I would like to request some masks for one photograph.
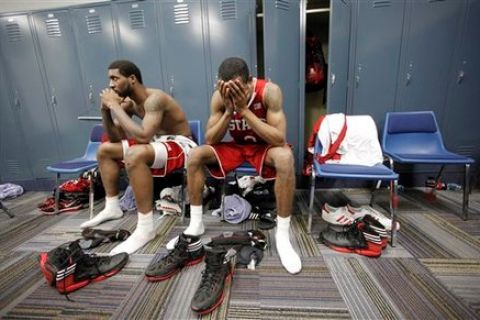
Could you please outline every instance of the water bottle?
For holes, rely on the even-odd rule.
[[[456,191],[462,190],[462,186],[458,184],[454,183],[448,183],[447,186],[447,190]]]

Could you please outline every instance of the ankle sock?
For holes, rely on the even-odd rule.
[[[105,208],[92,219],[85,222],[80,225],[81,228],[93,227],[98,225],[106,221],[111,220],[118,219],[123,217],[123,212],[120,207],[118,195],[111,197],[106,197],[105,204]]]
[[[290,227],[290,216],[285,218],[278,216],[277,218],[276,243],[277,251],[279,255],[281,262],[284,267],[289,273],[294,274],[300,272],[302,267],[300,258],[293,248],[291,244],[289,235]]]
[[[145,214],[138,212],[138,219],[137,226],[135,230],[128,239],[116,247],[110,252],[112,255],[124,252],[128,254],[132,254],[141,248],[156,237],[153,219],[153,212],[151,211]]]
[[[187,228],[183,233],[186,235],[201,236],[205,231],[203,223],[203,205],[196,206],[192,205],[190,207],[190,222]],[[171,251],[175,246],[178,241],[178,236],[172,239],[167,243],[166,248]]]

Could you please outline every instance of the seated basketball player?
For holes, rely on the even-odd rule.
[[[156,170],[159,175],[164,175],[178,168],[182,168],[187,154],[196,144],[190,139],[191,133],[185,114],[179,104],[170,96],[158,89],[148,88],[143,85],[140,71],[136,65],[129,61],[121,60],[112,62],[108,68],[108,74],[110,81],[109,87],[101,92],[101,110],[103,125],[109,140],[101,145],[97,153],[97,158],[102,179],[106,192],[106,199],[105,208],[92,219],[82,224],[81,228],[92,227],[100,224],[104,221],[121,218],[123,213],[119,205],[118,195],[119,161],[123,160],[136,201],[138,212],[138,218],[137,227],[130,237],[112,250],[112,254],[123,252],[130,254],[139,249],[155,237],[153,218],[153,185],[152,170]],[[141,123],[134,122],[133,115],[142,119]]]
[[[292,150],[286,141],[286,131],[287,125],[282,103],[282,92],[278,85],[250,76],[247,64],[241,58],[228,58],[221,63],[218,73],[219,79],[216,90],[211,98],[211,114],[207,124],[205,136],[206,144],[193,149],[188,161],[188,189],[191,205],[189,226],[180,237],[173,239],[166,247],[175,246],[186,249],[172,251],[172,253],[183,257],[166,257],[164,263],[159,263],[157,270],[148,270],[148,276],[165,280],[164,274],[173,274],[172,270],[198,261],[198,255],[193,251],[198,250],[199,235],[204,233],[202,198],[202,192],[205,179],[204,166],[208,168],[212,176],[223,179],[227,173],[247,161],[254,166],[258,174],[267,179],[275,179],[275,190],[278,220],[276,234],[276,247],[282,264],[288,272],[294,274],[301,271],[301,261],[291,244],[289,232],[295,186],[294,161]],[[228,130],[233,138],[232,142],[221,142]],[[169,261],[175,261],[175,265],[168,267]]]

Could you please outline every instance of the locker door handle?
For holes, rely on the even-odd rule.
[[[16,108],[20,108],[20,103],[19,94],[17,90],[15,90],[14,97],[14,105]]]
[[[91,85],[89,85],[89,89],[88,100],[91,101],[89,102],[93,104],[94,103],[93,92],[93,86]]]
[[[355,83],[357,89],[359,87],[360,77],[361,76],[357,75],[355,77]]]
[[[57,105],[57,100],[55,95],[52,95],[51,98],[51,103],[53,107],[56,107]]]
[[[406,85],[408,86],[410,84],[412,77],[410,73],[407,73],[406,76]]]
[[[174,87],[172,86],[169,87],[169,92],[170,96],[174,97]]]
[[[331,76],[331,85],[333,86],[336,80],[336,77],[334,73],[332,73]]]
[[[457,83],[460,84],[463,80],[465,76],[465,72],[462,70],[461,69],[458,73],[457,79]]]

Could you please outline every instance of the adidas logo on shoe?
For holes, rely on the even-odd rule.
[[[333,225],[351,225],[355,219],[353,219],[346,209],[346,207],[338,207],[338,208],[331,206],[327,203],[326,202],[322,208],[322,219],[327,222]]]
[[[128,260],[128,254],[122,253],[112,256],[100,256],[85,254],[80,247],[77,241],[73,241],[62,245],[48,252],[41,253],[39,257],[40,264],[40,268],[50,286],[54,286],[60,293],[67,294],[83,287],[92,282],[98,282],[103,280],[116,274],[124,267]]]

